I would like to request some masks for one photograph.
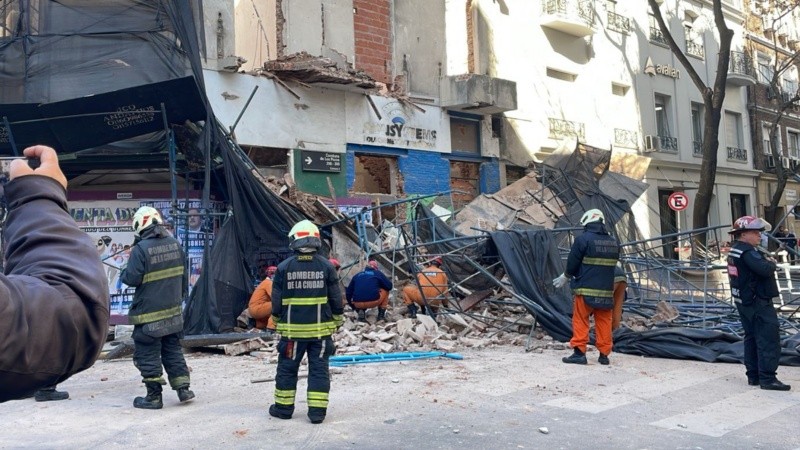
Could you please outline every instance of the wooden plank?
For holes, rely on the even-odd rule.
[[[186,348],[210,346],[215,345],[222,345],[254,338],[261,338],[266,340],[270,340],[274,339],[275,334],[271,332],[252,333],[248,333],[228,333],[214,334],[192,335],[185,336],[181,341],[181,345]]]
[[[468,311],[476,305],[492,295],[494,291],[491,288],[486,290],[478,291],[471,294],[459,301],[459,306],[462,311]]]

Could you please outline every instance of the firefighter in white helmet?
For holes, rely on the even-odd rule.
[[[294,412],[298,370],[305,354],[308,359],[308,386],[307,391],[308,417],[313,424],[321,424],[326,417],[330,387],[329,359],[336,349],[331,336],[342,323],[343,306],[336,268],[328,259],[317,253],[321,245],[318,227],[307,219],[297,223],[289,232],[290,246],[296,253],[279,264],[273,278],[272,303],[272,316],[281,339],[278,345],[278,362],[275,380],[275,403],[269,407],[269,415],[282,419],[290,419]]]
[[[188,282],[185,272],[185,256],[180,244],[163,226],[164,222],[158,210],[149,206],[142,206],[134,215],[133,228],[138,241],[132,246],[127,266],[120,273],[120,279],[126,284],[135,288],[134,298],[128,315],[130,323],[134,325],[133,338],[135,345],[133,359],[142,376],[147,392],[146,397],[136,397],[132,406],[143,409],[161,409],[163,405],[162,396],[162,365],[166,371],[171,385],[181,402],[190,401],[195,395],[190,389],[189,373],[179,341],[183,334],[182,299]]]
[[[730,233],[735,239],[727,258],[728,273],[732,297],[736,305],[744,332],[744,362],[749,386],[759,385],[761,389],[772,390],[789,390],[790,386],[779,381],[776,376],[781,353],[778,318],[774,307],[773,298],[778,297],[779,292],[775,276],[776,262],[773,258],[758,251],[763,231],[771,229],[770,224],[759,218],[751,216],[742,216],[734,222]]]
[[[612,349],[612,316],[615,267],[619,259],[619,244],[616,238],[610,235],[604,227],[604,214],[598,209],[590,209],[584,213],[580,221],[585,231],[576,238],[571,248],[564,273],[552,282],[556,288],[563,288],[570,279],[573,296],[573,313],[572,317],[573,335],[569,344],[574,350],[572,355],[562,358],[563,363],[587,364],[586,350],[589,340],[590,316],[594,316],[595,322],[596,346],[600,353],[598,363],[605,365],[609,364],[608,356]]]

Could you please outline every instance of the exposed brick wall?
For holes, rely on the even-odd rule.
[[[354,12],[355,68],[365,72],[378,81],[386,83],[390,82],[392,65],[391,12],[390,0],[353,0]]]
[[[450,190],[450,165],[447,159],[442,158],[442,154],[437,152],[409,150],[406,157],[399,158],[398,164],[399,169],[403,176],[406,194],[429,194],[446,191]]]

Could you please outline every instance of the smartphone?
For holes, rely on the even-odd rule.
[[[0,184],[6,184],[9,180],[9,172],[10,166],[12,161],[18,159],[27,159],[29,167],[33,169],[38,168],[40,163],[39,159],[29,159],[23,156],[17,156],[15,157],[0,157]]]

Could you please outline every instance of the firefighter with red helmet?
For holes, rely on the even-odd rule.
[[[136,288],[128,316],[130,323],[134,325],[133,338],[135,346],[133,358],[135,366],[140,370],[147,392],[146,397],[136,397],[132,406],[144,409],[161,409],[163,405],[162,398],[162,364],[167,373],[171,387],[176,391],[180,401],[185,402],[194,398],[194,394],[190,389],[190,377],[179,340],[183,335],[182,300],[188,282],[185,271],[185,258],[181,245],[163,226],[164,222],[158,210],[149,206],[143,206],[134,214],[133,227],[137,242],[132,247],[127,265],[120,274],[120,279],[126,284]]]
[[[758,250],[763,231],[771,229],[771,225],[762,219],[752,216],[743,216],[736,220],[729,232],[735,240],[727,257],[728,273],[732,297],[736,305],[744,332],[744,362],[749,386],[759,385],[761,389],[787,391],[791,387],[777,380],[776,373],[781,353],[778,318],[774,306],[773,298],[780,295],[775,277],[776,263],[774,259]]]
[[[327,259],[317,253],[321,245],[319,230],[311,221],[304,220],[299,222],[291,229],[289,236],[293,239],[289,247],[296,253],[279,264],[273,280],[272,301],[272,315],[281,338],[278,347],[278,362],[275,380],[275,403],[269,407],[269,415],[282,419],[290,419],[294,413],[298,371],[304,355],[308,357],[308,387],[307,391],[308,417],[313,424],[322,423],[326,416],[330,389],[329,360],[335,349],[331,336],[343,322],[343,308],[336,269]]]

